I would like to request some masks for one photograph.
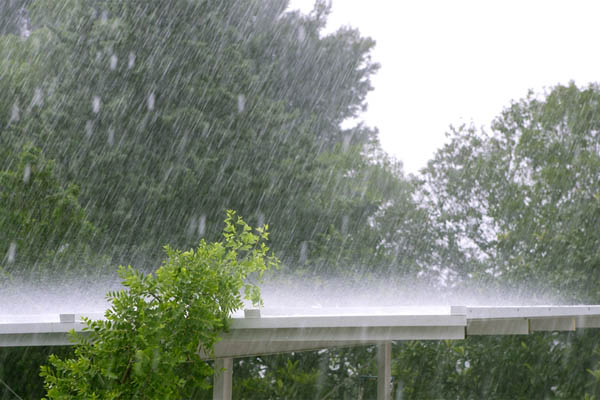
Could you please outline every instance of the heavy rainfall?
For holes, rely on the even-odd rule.
[[[405,173],[401,162],[381,148],[378,129],[361,121],[379,64],[371,58],[376,42],[348,25],[326,32],[331,3],[317,0],[308,14],[290,8],[288,0],[125,0],[4,0],[0,4],[0,319],[52,314],[105,312],[106,319],[89,324],[95,334],[79,337],[77,346],[0,347],[0,399],[59,398],[213,398],[214,361],[199,358],[198,349],[209,352],[229,326],[230,317],[253,307],[290,314],[357,313],[361,315],[411,307],[576,305],[600,304],[600,85],[565,84],[523,94],[500,110],[490,126],[462,125],[448,128],[447,140],[419,173]],[[394,340],[391,349],[391,394],[394,399],[600,398],[600,334],[595,328],[513,335],[470,336],[462,340]],[[233,399],[370,399],[377,398],[377,346],[357,345],[233,359]]]

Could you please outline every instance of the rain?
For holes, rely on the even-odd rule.
[[[536,82],[504,103],[487,124],[467,123],[460,114],[447,121],[433,107],[424,122],[446,123],[445,140],[430,143],[433,152],[420,169],[406,168],[401,157],[386,145],[390,118],[400,125],[414,117],[397,92],[386,101],[393,108],[386,121],[372,120],[369,101],[381,90],[377,78],[391,72],[377,56],[378,41],[353,25],[331,25],[338,2],[316,0],[300,10],[289,0],[171,0],[160,2],[108,0],[6,0],[0,8],[0,398],[323,399],[426,399],[599,398],[600,386],[600,242],[600,84],[559,78],[540,90]],[[398,138],[419,134],[397,129]]]

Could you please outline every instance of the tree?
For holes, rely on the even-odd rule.
[[[567,301],[597,302],[599,298],[595,283],[600,269],[600,237],[596,228],[600,222],[600,170],[598,101],[600,97],[600,90],[596,84],[580,90],[573,84],[554,88],[541,100],[530,93],[527,98],[511,105],[493,122],[491,132],[477,132],[474,128],[463,127],[455,131],[450,143],[440,150],[424,172],[423,186],[430,205],[448,244],[463,252],[467,258],[461,267],[456,262],[454,272],[467,279],[499,280],[505,285],[518,286],[518,282],[529,282],[539,292],[552,293]]]
[[[29,139],[54,161],[61,182],[76,183],[81,189],[79,200],[98,229],[99,251],[111,254],[114,263],[129,263],[149,271],[159,256],[160,245],[167,243],[176,248],[186,248],[204,237],[208,242],[219,237],[218,223],[225,208],[234,208],[254,221],[266,221],[272,226],[272,245],[290,271],[315,277],[334,275],[360,283],[367,275],[407,273],[417,277],[429,263],[431,244],[435,244],[431,222],[425,209],[413,200],[415,186],[403,176],[399,165],[382,157],[375,130],[360,125],[346,130],[339,124],[365,110],[371,75],[379,68],[369,57],[375,42],[347,27],[327,36],[322,32],[330,9],[324,1],[317,1],[312,14],[286,13],[287,0],[220,1],[216,2],[174,0],[150,4],[146,1],[36,0],[29,9],[33,31],[28,38],[7,37],[2,42],[0,62],[8,74],[0,84],[11,95],[0,99],[0,139],[12,146]],[[326,363],[326,355],[297,355],[295,371]],[[349,377],[328,369],[334,387]],[[359,360],[365,352],[344,351],[343,360]],[[272,371],[288,371],[274,361]]]
[[[0,271],[17,276],[30,273],[54,258],[61,258],[66,261],[61,253],[68,253],[73,257],[88,254],[91,240],[96,231],[94,226],[88,221],[85,211],[78,202],[78,187],[72,184],[63,188],[56,175],[54,163],[45,159],[38,148],[28,144],[16,155],[10,147],[0,151],[4,161],[11,167],[0,171],[0,253],[5,255],[1,261]],[[60,268],[63,273],[69,268]],[[52,272],[44,269],[44,274]],[[80,258],[79,263],[86,262]]]
[[[109,234],[104,245],[120,260],[152,258],[163,242],[185,247],[202,236],[210,240],[218,235],[217,222],[224,208],[234,208],[253,219],[270,222],[276,239],[272,245],[284,259],[296,261],[302,243],[315,241],[344,215],[335,213],[331,204],[315,210],[309,196],[323,196],[320,190],[350,172],[325,160],[350,147],[361,149],[374,138],[375,131],[362,127],[345,130],[338,125],[364,108],[371,74],[378,68],[368,55],[375,42],[347,28],[327,37],[321,34],[329,9],[320,1],[310,16],[285,12],[287,0],[236,2],[171,1],[148,6],[147,2],[72,0],[65,2],[38,0],[30,8],[33,33],[22,45],[13,40],[7,48],[10,76],[8,87],[16,95],[4,107],[3,114],[8,122],[16,105],[21,114],[13,138],[23,131],[57,163],[62,178],[81,186],[81,201],[87,205],[91,220]],[[369,204],[356,223],[367,227]],[[30,114],[27,106],[35,96],[43,100]]]
[[[446,284],[464,288],[483,287],[487,290],[497,286],[507,297],[516,293],[530,302],[550,301],[557,302],[597,303],[600,299],[597,288],[600,240],[597,227],[600,223],[598,192],[600,185],[599,86],[593,85],[583,88],[572,85],[553,87],[544,97],[531,94],[506,108],[487,131],[464,126],[453,130],[449,143],[439,150],[423,172],[421,187],[434,221],[448,274]],[[583,398],[586,392],[598,395],[598,382],[587,370],[593,371],[598,359],[593,350],[599,347],[597,335],[585,331],[574,334],[535,334],[523,339],[511,338],[477,338],[441,351],[444,355],[440,361],[438,345],[415,344],[409,347],[415,358],[408,357],[403,364],[408,368],[418,360],[432,364],[424,369],[437,377],[437,384],[420,382],[417,377],[405,376],[405,388],[417,398],[426,393],[446,393],[459,387],[473,397],[510,398],[540,395],[561,398]],[[500,358],[505,367],[500,371],[495,368]],[[469,360],[470,367],[456,368]]]
[[[24,30],[27,28],[26,8],[31,4],[32,0],[8,0],[0,3],[0,35],[12,34],[13,35],[22,35]]]
[[[207,362],[201,359],[197,351],[211,352],[220,332],[227,329],[229,315],[243,306],[241,290],[245,292],[244,298],[256,304],[261,302],[259,288],[247,280],[259,277],[270,268],[277,266],[278,260],[270,254],[264,242],[268,237],[267,227],[257,228],[255,232],[232,211],[228,211],[222,242],[208,243],[202,240],[196,249],[183,252],[166,247],[166,259],[156,273],[146,275],[129,267],[121,267],[119,273],[127,290],[109,293],[108,298],[112,306],[105,314],[105,320],[86,321],[90,337],[72,334],[77,346],[74,359],[61,359],[55,356],[49,358],[50,365],[42,368],[48,398],[95,398],[102,399],[125,398],[147,398],[178,399],[191,396],[194,392],[211,385],[204,379],[214,373]]]

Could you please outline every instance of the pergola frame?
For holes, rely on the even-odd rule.
[[[378,379],[378,400],[389,400],[391,396],[391,345],[393,341],[416,340],[458,340],[475,335],[524,335],[538,331],[572,331],[583,328],[600,328],[600,305],[582,305],[578,306],[522,306],[500,307],[472,307],[460,306],[429,308],[420,307],[376,309],[348,313],[345,309],[320,310],[321,315],[285,315],[269,314],[269,310],[263,310],[263,317],[257,310],[247,311],[244,317],[234,317],[229,330],[215,346],[213,354],[200,353],[204,359],[215,359],[215,371],[213,399],[232,399],[233,359],[251,356],[364,345],[377,345]],[[0,347],[69,345],[68,332],[72,330],[81,332],[86,325],[80,320],[83,316],[94,319],[104,318],[102,313],[88,314],[20,315],[0,315]]]

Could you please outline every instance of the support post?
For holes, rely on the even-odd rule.
[[[213,400],[232,400],[232,382],[233,362],[233,358],[220,358],[215,360],[214,367]]]
[[[391,400],[391,393],[392,389],[391,380],[391,342],[386,342],[377,346],[377,361],[378,367],[377,390],[377,400]]]

